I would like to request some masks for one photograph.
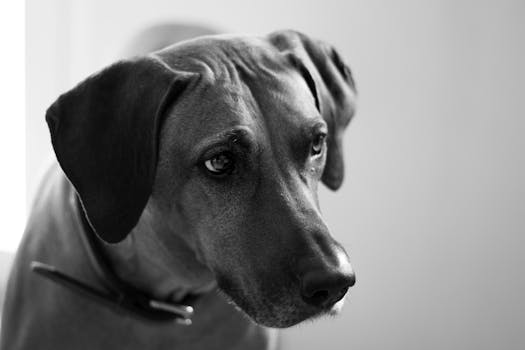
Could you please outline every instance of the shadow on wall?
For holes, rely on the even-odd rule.
[[[190,24],[185,24],[163,23],[146,28],[130,40],[123,50],[122,55],[124,57],[129,57],[139,55],[143,55],[160,49],[175,43],[206,35],[219,34],[219,31],[198,25]]]

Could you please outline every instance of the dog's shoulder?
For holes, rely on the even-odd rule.
[[[66,177],[57,163],[53,163],[43,177],[34,199],[29,215],[28,221],[20,249],[32,250],[36,254],[40,246],[47,245],[51,242],[55,244],[62,244],[64,240],[64,235],[69,235],[74,231],[75,223],[75,194],[74,189]],[[70,237],[67,237],[66,242],[70,245]]]
[[[80,241],[78,237],[78,221],[75,204],[75,191],[57,163],[53,163],[44,175],[34,198],[23,237],[17,251],[11,274],[11,280],[18,275],[30,275],[29,265],[34,259],[50,264],[55,264],[63,260],[63,253],[78,250]]]
[[[3,311],[2,330],[2,348],[19,349],[41,347],[38,343],[46,336],[51,335],[41,329],[64,326],[63,320],[58,316],[67,300],[76,296],[58,286],[31,272],[30,264],[33,260],[56,266],[68,273],[80,276],[87,281],[92,279],[87,260],[79,235],[80,223],[75,190],[56,162],[48,170],[43,177],[35,196],[29,215],[27,225],[10,273]]]

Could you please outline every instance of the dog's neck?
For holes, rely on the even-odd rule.
[[[114,271],[118,277],[142,291],[157,299],[166,301],[179,302],[190,296],[200,295],[213,290],[216,286],[214,275],[206,266],[199,261],[187,242],[176,232],[161,232],[167,228],[160,228],[152,209],[147,205],[137,225],[124,240],[116,244],[103,244],[103,249]]]

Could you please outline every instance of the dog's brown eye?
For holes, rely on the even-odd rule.
[[[322,134],[320,134],[315,137],[312,144],[311,151],[312,155],[318,155],[322,153],[325,141],[326,135]]]
[[[218,175],[224,174],[230,172],[233,168],[233,161],[230,156],[226,153],[221,153],[205,161],[204,164],[208,171],[213,174]]]

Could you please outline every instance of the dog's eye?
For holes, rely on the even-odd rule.
[[[312,155],[318,155],[322,153],[325,142],[326,135],[324,134],[318,134],[314,139],[312,143],[311,150]]]
[[[228,153],[220,153],[205,161],[204,164],[207,170],[211,173],[215,175],[220,175],[228,173],[232,171],[234,163],[232,159]]]

